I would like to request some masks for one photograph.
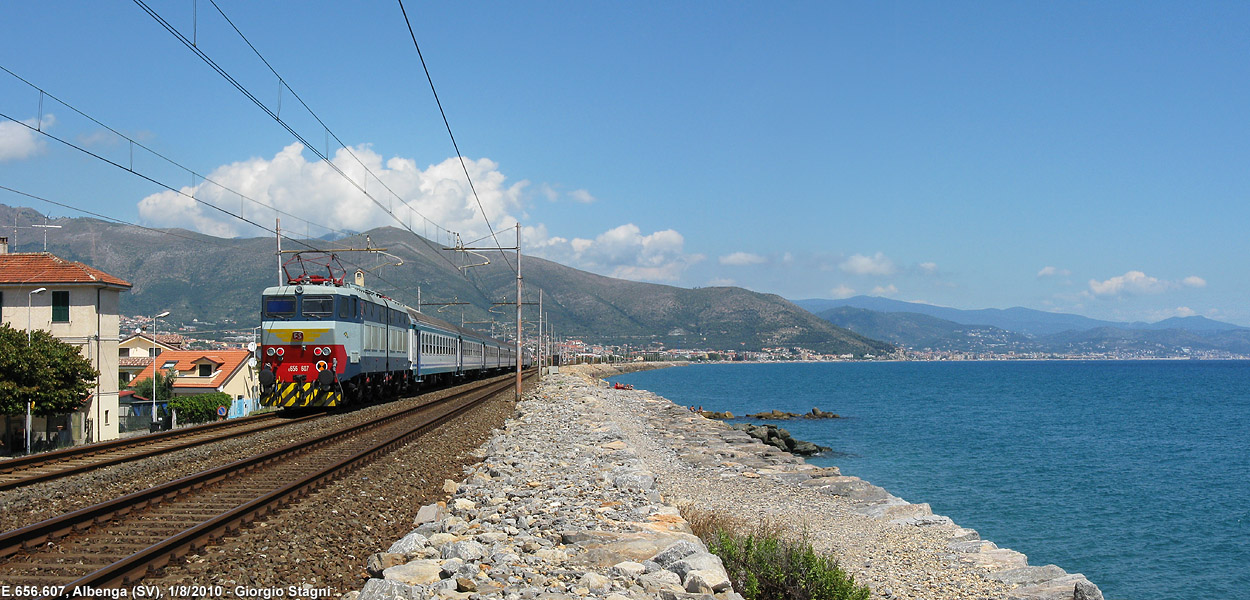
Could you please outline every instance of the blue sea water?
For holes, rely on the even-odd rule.
[[[815,406],[842,415],[842,420],[791,420],[782,425],[796,437],[834,448],[834,453],[808,462],[839,466],[844,474],[859,476],[911,502],[925,502],[960,525],[978,530],[983,538],[1027,554],[1031,565],[1056,564],[1068,571],[1084,573],[1111,600],[1250,599],[1250,361],[1086,362],[901,362],[701,365],[640,372],[612,378],[657,393],[677,403],[741,415],[774,409],[805,413]]]

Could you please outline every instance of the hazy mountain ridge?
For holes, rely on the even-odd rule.
[[[689,289],[609,278],[526,255],[522,260],[527,302],[537,302],[538,288],[544,289],[543,309],[559,334],[595,342],[645,345],[660,341],[667,347],[755,350],[772,346],[801,346],[821,352],[882,355],[894,351],[891,345],[839,328],[780,297],[731,287]],[[260,291],[279,282],[275,240],[271,238],[224,239],[182,230],[155,231],[88,218],[63,218],[48,222],[63,226],[48,233],[48,250],[60,256],[81,261],[135,284],[132,290],[121,297],[123,315],[142,315],[171,310],[170,323],[233,322],[232,329],[257,326]],[[515,254],[486,253],[491,264],[460,272],[455,266],[479,262],[473,257],[446,251],[403,230],[388,227],[368,231],[374,248],[384,248],[404,261],[403,266],[384,266],[366,273],[366,285],[410,305],[418,304],[418,286],[424,310],[445,320],[487,330],[494,319],[497,334],[515,331],[515,307],[491,305],[515,300]],[[17,219],[20,227],[43,223],[42,215],[31,209],[0,206],[0,227]],[[380,259],[369,253],[342,253],[345,267],[354,272],[353,262],[368,270],[380,265]],[[15,251],[43,251],[43,239],[23,228]],[[338,241],[304,240],[318,248],[340,248],[345,245],[364,246],[363,235]],[[538,307],[525,306],[526,327],[532,330]],[[303,247],[284,240],[284,251]],[[468,302],[464,305],[443,306],[450,302]]]
[[[1134,353],[1161,355],[1184,355],[1196,352],[1224,352],[1234,354],[1250,354],[1250,329],[1201,317],[1175,317],[1155,323],[1112,323],[1079,316],[1020,308],[970,311],[870,297],[857,297],[844,300],[797,300],[798,305],[814,307],[839,305],[817,313],[823,318],[864,335],[919,350],[974,352],[1038,352],[1068,354]],[[1029,331],[1050,330],[1061,324],[1087,325],[1097,325],[1038,335]],[[1012,323],[1021,330],[967,322],[987,319]],[[936,317],[933,313],[953,315],[963,320],[957,321]],[[906,308],[906,311],[870,309],[860,305],[891,309]]]

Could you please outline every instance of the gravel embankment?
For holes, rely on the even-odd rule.
[[[238,585],[251,590],[302,588],[326,589],[334,596],[359,588],[365,580],[365,559],[411,530],[414,516],[422,504],[433,502],[446,495],[442,488],[445,479],[459,477],[465,468],[481,459],[478,448],[516,411],[511,389],[382,459],[357,470],[204,552],[188,558],[183,565],[167,568],[161,577],[145,579],[147,585],[222,585],[228,598]]]
[[[466,470],[467,479],[446,489],[454,495],[445,503],[427,506],[418,514],[418,528],[384,552],[370,556],[366,565],[372,577],[361,589],[359,600],[398,598],[699,598],[735,599],[717,559],[708,556],[677,511],[679,506],[690,506],[803,534],[819,549],[835,556],[860,582],[871,585],[874,598],[1073,600],[1102,598],[1095,585],[1053,566],[1029,567],[1023,555],[980,540],[978,535],[930,512],[928,506],[907,503],[858,478],[841,476],[837,469],[820,469],[643,390],[615,390],[582,373],[610,374],[597,364],[593,369],[569,368],[545,381],[517,407],[520,415],[485,445],[483,462]]]
[[[325,433],[406,407],[416,406],[452,394],[456,390],[446,389],[392,403],[373,406],[346,413],[332,415],[309,423],[299,424],[122,464],[41,484],[0,492],[0,531],[8,531],[208,469],[281,447],[311,436]]]

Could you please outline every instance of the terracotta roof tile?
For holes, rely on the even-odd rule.
[[[151,357],[119,357],[119,366],[124,367],[133,367],[150,365],[152,360]]]
[[[75,283],[98,284],[128,288],[133,287],[131,283],[78,262],[66,260],[49,253],[16,253],[12,254],[0,254],[0,284],[64,284]]]
[[[174,368],[179,376],[174,383],[174,388],[217,388],[225,384],[229,378],[245,364],[251,353],[246,350],[213,350],[211,355],[206,351],[190,351],[173,350],[164,352],[157,358],[156,365],[163,369],[165,364],[175,362]],[[196,368],[195,361],[206,358],[214,361],[217,366],[214,377],[202,378],[191,374]],[[152,377],[153,368],[150,364],[132,379],[137,382]]]

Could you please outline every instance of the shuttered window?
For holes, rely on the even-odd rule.
[[[52,291],[52,322],[60,322],[65,323],[69,322],[70,309],[70,293],[67,291]]]

